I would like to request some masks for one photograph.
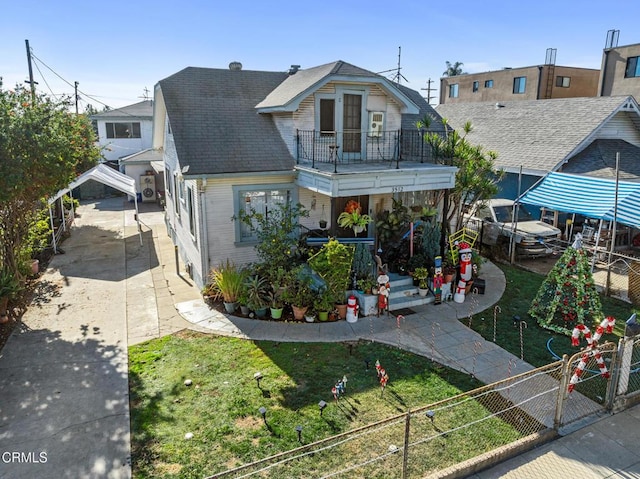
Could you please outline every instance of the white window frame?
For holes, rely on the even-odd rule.
[[[194,189],[190,186],[186,186],[186,208],[188,213],[189,223],[189,230],[192,237],[195,242],[196,239],[196,229],[195,204]]]
[[[298,200],[297,191],[297,187],[291,183],[286,183],[282,184],[269,184],[239,185],[233,186],[234,211],[235,223],[235,243],[238,245],[255,245],[257,238],[255,234],[251,234],[248,226],[238,219],[239,217],[241,208],[245,208],[244,212],[248,212],[246,201],[247,193],[263,193],[270,194],[275,191],[286,192],[287,198],[290,204],[297,204]],[[268,202],[273,206],[275,203]]]

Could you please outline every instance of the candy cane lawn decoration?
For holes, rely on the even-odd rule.
[[[578,346],[580,334],[583,334],[588,344],[582,356],[570,381],[568,388],[569,394],[573,391],[583,373],[590,356],[595,357],[602,376],[606,378],[610,377],[608,370],[598,348],[598,342],[604,332],[611,333],[616,319],[610,316],[605,318],[597,328],[595,333],[592,337],[590,330],[583,324],[578,324],[574,329],[572,333],[572,346]]]

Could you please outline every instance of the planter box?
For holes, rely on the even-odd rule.
[[[377,316],[377,305],[378,295],[366,294],[356,291],[352,291],[353,295],[356,297],[359,307],[359,315],[364,317],[369,316]]]

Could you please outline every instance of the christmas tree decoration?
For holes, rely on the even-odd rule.
[[[587,323],[597,324],[602,321],[604,317],[600,300],[591,271],[588,258],[586,253],[578,244],[578,248],[571,246],[563,253],[542,284],[529,310],[529,314],[536,319],[540,326],[564,335],[571,336],[575,326]]]

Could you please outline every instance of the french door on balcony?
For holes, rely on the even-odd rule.
[[[358,94],[344,94],[343,99],[343,138],[342,151],[345,159],[360,159],[362,148],[362,95]]]

